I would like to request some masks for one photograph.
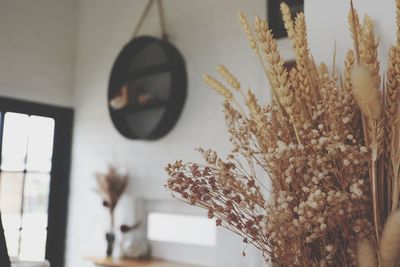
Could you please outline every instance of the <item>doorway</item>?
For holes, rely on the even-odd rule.
[[[6,98],[0,98],[0,208],[9,255],[25,260],[49,260],[52,265],[62,267],[64,263],[64,258],[69,180],[73,114],[72,109]]]

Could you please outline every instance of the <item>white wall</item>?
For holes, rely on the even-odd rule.
[[[265,18],[266,11],[265,0],[244,1],[240,0],[202,0],[165,0],[167,27],[172,40],[186,57],[189,80],[188,98],[181,118],[173,131],[163,139],[154,142],[134,141],[126,140],[116,132],[111,123],[107,109],[106,93],[109,73],[113,62],[120,49],[130,38],[135,24],[145,4],[145,0],[79,0],[0,0],[0,95],[65,106],[72,106],[76,109],[67,246],[67,267],[93,266],[82,259],[87,255],[105,255],[104,231],[107,217],[94,190],[94,173],[105,169],[108,162],[115,161],[121,166],[126,167],[134,178],[129,192],[138,197],[165,200],[171,197],[163,188],[166,178],[163,166],[176,159],[201,160],[193,148],[197,146],[212,147],[225,154],[229,148],[221,103],[222,99],[203,84],[201,77],[204,72],[214,72],[216,64],[224,63],[241,79],[244,87],[251,86],[261,98],[269,99],[266,81],[256,58],[248,47],[236,18],[237,11],[242,10],[252,18],[255,14]],[[215,260],[215,266],[260,266],[262,261],[256,252],[246,248],[247,258],[241,258],[241,252],[245,247],[237,236],[221,229],[218,233],[218,245]],[[131,197],[125,196],[118,211],[120,223],[131,222],[134,203]],[[144,26],[143,33],[159,35],[158,21],[153,10]],[[286,53],[289,43],[283,42],[283,47]]]
[[[77,20],[77,0],[37,0],[33,1],[17,0],[0,0],[0,95],[16,98],[67,106],[71,106],[72,102],[73,70],[74,69]]]
[[[333,1],[327,0],[308,0],[304,2],[309,35],[310,47],[316,61],[319,62],[324,61],[332,66],[334,46],[336,40],[337,54],[337,61],[338,67],[342,67],[347,50],[353,46],[347,20],[348,12],[350,9],[350,0],[337,0]],[[395,43],[396,32],[395,19],[395,0],[386,0],[382,1],[370,0],[354,0],[354,6],[363,20],[365,14],[367,14],[372,18],[375,24],[375,32],[380,40],[379,55],[382,60],[382,66],[386,68],[386,61],[388,48]]]
[[[264,77],[256,58],[250,50],[236,18],[237,11],[242,10],[251,16],[258,15],[265,18],[266,8],[264,0],[249,1],[235,0],[214,1],[210,0],[196,1],[169,0],[164,2],[167,28],[173,42],[180,50],[186,59],[189,82],[188,98],[182,115],[176,126],[169,135],[160,140],[152,142],[127,140],[116,131],[111,123],[108,112],[106,96],[109,73],[114,60],[122,47],[130,38],[135,25],[146,1],[121,0],[117,1],[101,0],[82,0],[80,6],[76,82],[74,97],[76,110],[69,219],[67,261],[67,267],[90,267],[82,258],[89,255],[104,255],[105,250],[104,233],[106,218],[98,196],[94,192],[94,173],[105,169],[108,162],[115,161],[120,165],[127,167],[134,180],[129,191],[136,196],[151,199],[170,199],[170,194],[166,192],[163,186],[167,179],[163,167],[176,159],[201,160],[193,148],[199,146],[212,147],[226,154],[230,147],[227,138],[226,129],[222,112],[221,98],[204,85],[201,79],[203,72],[214,72],[216,64],[224,63],[242,79],[244,87],[250,86],[255,89],[261,97],[268,98],[269,94]],[[238,238],[221,230],[218,234],[218,242],[216,266],[260,266],[261,259],[255,256],[241,258],[241,252],[245,247]],[[132,199],[125,196],[118,211],[120,223],[131,219],[132,207]],[[154,12],[151,12],[142,32],[146,34],[159,35],[158,22]],[[250,248],[247,253],[252,255]]]

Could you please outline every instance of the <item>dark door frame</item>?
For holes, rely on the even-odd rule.
[[[1,214],[0,212],[0,266],[9,267],[10,267],[10,260],[8,255],[6,243],[3,229],[2,225]]]
[[[57,151],[53,154],[51,176],[49,201],[48,216],[48,222],[46,246],[46,259],[52,264],[50,266],[63,267],[65,258],[65,245],[67,221],[68,199],[72,140],[73,118],[73,109],[15,99],[0,97],[0,116],[1,122],[4,121],[4,112],[11,112],[24,113],[29,115],[33,115],[49,117],[55,119],[53,151]],[[1,135],[3,128],[3,122],[1,123],[0,130]],[[1,141],[0,143],[0,152],[1,150]]]

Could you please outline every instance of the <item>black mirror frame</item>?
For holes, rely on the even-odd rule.
[[[155,38],[148,36],[142,36],[133,39],[124,47],[118,56],[113,66],[110,77],[108,91],[108,106],[111,119],[116,129],[125,137],[129,139],[155,140],[164,136],[172,130],[180,116],[186,99],[187,91],[187,77],[185,61],[183,57],[175,46],[165,40]],[[166,109],[157,126],[146,136],[139,136],[130,129],[126,121],[123,110],[115,110],[110,107],[110,101],[117,93],[126,81],[129,75],[129,68],[133,59],[142,48],[154,43],[158,43],[163,49],[168,60],[168,69],[171,75],[170,94],[165,107]]]

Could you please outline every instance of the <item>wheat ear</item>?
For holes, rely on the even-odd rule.
[[[288,73],[284,65],[284,61],[283,57],[279,53],[277,44],[270,29],[266,21],[262,20],[258,17],[256,17],[255,27],[255,31],[258,41],[260,45],[259,49],[262,51],[268,63],[268,67],[267,67],[270,79],[271,84],[279,96],[280,103],[290,119],[292,128],[294,130],[297,143],[300,143],[300,139],[293,115],[293,91],[288,78]]]
[[[282,2],[280,6],[281,11],[284,24],[286,30],[288,34],[288,37],[293,40],[295,36],[295,32],[294,25],[292,18],[292,15],[289,7],[286,3]]]
[[[399,125],[398,125],[400,118],[399,114],[396,114],[396,119],[394,123],[394,127],[392,129],[392,133],[393,137],[391,143],[391,159],[392,181],[391,187],[392,193],[391,198],[392,196],[392,212],[393,212],[398,209],[399,204],[400,190],[399,186],[400,174],[400,138],[397,133],[399,128]]]
[[[397,36],[397,44],[400,44],[400,0],[396,0],[396,22],[397,30],[396,34]]]
[[[374,80],[374,84],[376,88],[380,88],[381,79],[380,74],[380,64],[378,58],[378,42],[376,37],[375,37],[373,24],[372,20],[369,16],[365,16],[364,23],[362,30],[361,40],[360,45],[360,55],[361,61],[370,72]]]
[[[241,11],[238,15],[239,20],[242,27],[247,37],[249,44],[252,49],[256,51],[258,49],[257,46],[256,41],[250,26],[246,17]]]
[[[356,62],[359,63],[360,61],[360,46],[361,30],[361,26],[358,14],[354,8],[353,4],[353,0],[350,1],[351,7],[348,17],[348,23],[349,23],[355,50],[356,54]]]
[[[238,91],[241,89],[241,85],[237,78],[223,65],[218,65],[217,70],[228,84],[233,88]]]
[[[303,13],[299,13],[295,20],[295,39],[294,43],[296,56],[296,61],[297,65],[298,73],[299,86],[304,98],[305,98],[306,102],[311,104],[313,103],[312,90],[311,85],[309,80],[308,69],[307,71],[309,56],[309,50],[308,46],[306,26],[305,21],[305,17]]]
[[[258,45],[252,28],[250,26],[246,17],[243,13],[239,13],[238,17],[244,31],[248,39],[250,46],[255,52],[263,68],[268,81],[269,81],[272,93],[272,97],[273,101],[277,106],[279,108],[280,116],[283,117],[285,116],[285,111],[280,102],[279,93],[273,85],[271,81],[273,80],[270,76],[267,65],[266,65],[262,56],[259,51]]]
[[[390,204],[393,210],[397,209],[398,204],[398,200],[394,196],[398,194],[391,190],[392,184],[397,189],[397,181],[393,181],[393,170],[391,162],[392,157],[391,155],[392,139],[397,137],[393,135],[394,131],[393,130],[395,126],[395,120],[397,116],[398,104],[397,105],[398,91],[398,83],[396,73],[396,47],[391,47],[389,51],[388,60],[388,65],[386,75],[387,78],[385,86],[384,95],[384,104],[385,126],[385,132],[386,130],[385,139],[385,153],[386,175],[388,183],[388,191],[393,193],[387,195],[392,197]]]
[[[233,99],[233,96],[229,89],[227,88],[220,82],[214,78],[207,74],[204,74],[203,79],[206,84],[207,84],[212,88],[218,93],[224,97],[229,101]]]

